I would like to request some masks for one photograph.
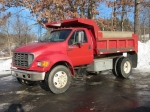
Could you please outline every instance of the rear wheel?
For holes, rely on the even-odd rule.
[[[67,67],[60,65],[58,66],[57,66],[50,71],[52,72],[45,74],[47,75],[45,80],[47,85],[52,92],[56,94],[64,93],[69,87],[71,82],[71,74]]]
[[[119,77],[117,69],[117,64],[120,58],[121,57],[117,58],[114,58],[113,61],[113,66],[112,73],[117,77]]]
[[[119,60],[117,66],[118,71],[117,69],[118,75],[119,75],[124,78],[127,78],[131,75],[132,71],[132,62],[130,58],[129,57],[125,57],[120,59]]]
[[[17,78],[18,82],[23,85],[31,86],[35,84],[35,81],[31,81],[20,78]]]

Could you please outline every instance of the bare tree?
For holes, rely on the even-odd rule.
[[[2,26],[1,25],[3,33],[6,35],[7,40],[6,44],[7,42],[7,47],[9,51],[9,56],[12,57],[11,46],[12,46],[11,39],[12,41],[11,37],[12,39],[10,32],[9,33],[10,29],[10,20],[7,20],[4,25],[4,22]]]
[[[113,5],[113,13],[112,11],[113,15],[112,20],[112,24],[114,27],[114,31],[116,31],[116,23],[117,25],[116,21],[116,17],[117,19],[116,14],[116,9],[117,3],[116,5],[116,0],[114,0]]]
[[[34,25],[34,24],[29,25],[26,19],[20,18],[20,14],[18,14],[11,20],[13,20],[12,24],[13,38],[14,36],[13,41],[16,46],[26,45],[25,44],[29,43],[32,39],[32,38],[36,39],[35,38],[34,34],[32,37],[31,34],[32,33],[31,30]]]
[[[116,15],[117,5],[117,0],[107,0],[106,3],[106,5],[110,8],[112,8],[112,17],[111,20],[112,18],[111,24],[111,28],[112,26],[113,31],[116,31],[117,22],[116,18],[117,20],[117,13]]]
[[[19,46],[24,45],[32,41],[32,40],[36,40],[36,38],[34,34],[32,32],[33,30],[32,29],[34,25],[29,25],[28,21],[24,18],[21,18],[21,16],[19,12],[17,12],[8,19],[2,24],[1,23],[0,30],[1,34],[4,35],[3,38],[4,43],[1,43],[4,45],[0,47],[6,48],[7,47],[9,51],[9,55],[12,56],[11,51],[14,48]],[[6,42],[6,47],[3,46],[5,46],[4,42],[5,44]]]
[[[124,31],[125,23],[124,25],[124,20],[127,19],[128,19],[127,16],[128,12],[131,12],[132,6],[133,8],[134,0],[107,0],[107,2],[106,2],[108,7],[112,8],[112,26],[114,27],[114,31],[118,30],[117,26],[118,28],[118,25],[120,25],[119,27],[121,28],[119,28],[121,31]],[[119,21],[117,20],[118,18],[119,20]],[[118,22],[120,23],[117,23]]]

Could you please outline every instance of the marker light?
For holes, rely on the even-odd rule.
[[[54,23],[56,24],[51,24],[51,26],[57,26],[57,27],[61,26],[61,23]]]
[[[42,62],[37,62],[37,66],[42,67],[44,68],[49,66],[49,62],[47,61],[40,61]]]

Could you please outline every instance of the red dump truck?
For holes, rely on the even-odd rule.
[[[12,69],[12,75],[15,76],[20,83],[26,85],[31,85],[38,81],[44,81],[51,91],[56,94],[62,93],[66,91],[69,87],[71,82],[71,78],[76,75],[75,74],[74,70],[82,67],[86,68],[87,71],[92,72],[97,72],[105,70],[112,70],[113,74],[118,77],[127,78],[131,75],[132,68],[138,67],[137,66],[138,39],[138,36],[130,32],[121,32],[101,31],[98,26],[93,20],[81,18],[77,18],[73,19],[64,20],[59,22],[53,22],[45,24],[46,27],[53,30],[48,34],[39,39],[39,42],[30,44],[17,48],[13,52]]]

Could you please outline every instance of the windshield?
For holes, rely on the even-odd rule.
[[[41,40],[38,41],[43,42],[62,42],[66,40],[66,39],[69,35],[71,31],[72,30],[59,30],[57,31],[52,31],[51,33],[47,33],[46,35],[39,39]]]

